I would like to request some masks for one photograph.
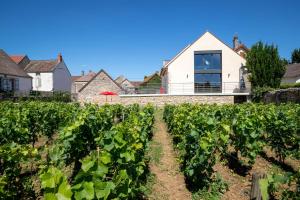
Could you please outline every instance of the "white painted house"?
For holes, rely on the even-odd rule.
[[[60,53],[57,59],[47,60],[31,60],[26,56],[19,56],[22,57],[15,61],[19,66],[23,67],[29,76],[32,77],[32,89],[35,91],[42,91],[49,92],[58,91],[67,92],[71,92],[71,86],[72,84],[71,75]],[[18,56],[10,56],[15,58]]]
[[[167,94],[186,94],[209,93],[220,93],[227,94],[238,93],[246,90],[244,81],[246,59],[244,54],[240,54],[233,49],[241,49],[236,47],[231,48],[211,33],[206,31],[202,36],[182,50],[182,51],[169,61],[165,61],[161,71],[162,85]],[[234,46],[236,42],[234,39]]]

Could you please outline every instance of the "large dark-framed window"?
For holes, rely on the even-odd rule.
[[[222,52],[220,51],[200,51],[194,53],[194,93],[215,92],[222,92]]]

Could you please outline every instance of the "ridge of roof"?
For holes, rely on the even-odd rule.
[[[110,79],[123,91],[124,90],[118,83],[113,80],[115,79],[111,79],[113,78],[103,69],[101,69],[95,76],[82,87],[78,92],[79,93],[80,92],[90,84],[102,71],[106,76],[110,77],[108,78]]]

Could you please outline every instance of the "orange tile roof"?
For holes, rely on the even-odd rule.
[[[19,64],[26,55],[11,55],[10,58],[17,64]]]

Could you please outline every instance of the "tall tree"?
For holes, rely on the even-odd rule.
[[[284,63],[279,56],[277,47],[273,45],[263,44],[261,41],[252,46],[250,51],[247,54],[247,60],[246,65],[250,73],[251,73],[250,78],[251,83],[253,88],[260,87],[269,87],[276,88],[280,86],[281,80],[285,72],[285,68]]]
[[[298,49],[294,49],[294,51],[292,53],[292,63],[300,63],[300,48]]]

